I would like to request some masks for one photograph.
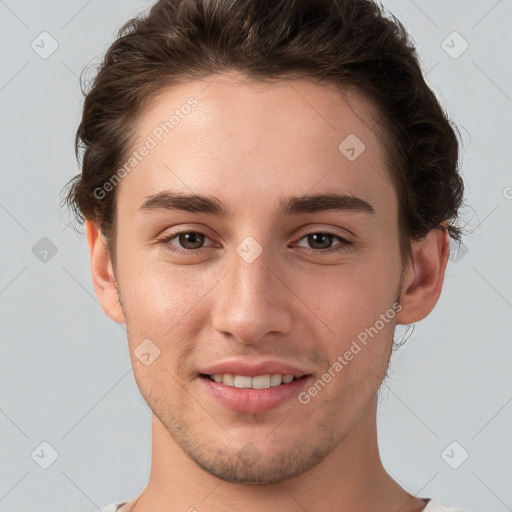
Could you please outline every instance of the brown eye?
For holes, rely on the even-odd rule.
[[[205,235],[201,233],[195,232],[185,232],[179,234],[174,238],[178,239],[179,243],[182,248],[192,250],[199,249],[204,242]]]
[[[183,231],[170,234],[159,240],[160,243],[164,245],[164,247],[170,251],[178,254],[189,255],[199,252],[204,248],[207,248],[208,246],[204,246],[205,240],[209,240],[209,237],[204,233],[193,231]],[[213,242],[208,245],[211,246],[215,245]]]
[[[334,238],[334,236],[330,234],[324,233],[315,233],[307,235],[308,242],[312,248],[317,249],[326,249],[330,248]]]
[[[337,234],[326,232],[312,232],[302,237],[296,245],[300,247],[304,247],[301,243],[302,240],[306,240],[307,245],[306,250],[311,253],[324,254],[341,250],[352,245],[352,242]],[[338,240],[340,243],[332,245],[333,240]]]

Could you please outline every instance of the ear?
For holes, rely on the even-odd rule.
[[[421,320],[430,314],[438,300],[441,293],[446,268],[449,255],[449,234],[446,228],[446,222],[442,222],[446,230],[432,229],[421,241],[413,243],[412,250],[413,257],[406,271],[400,296],[400,303],[402,308],[396,315],[397,324],[410,324]]]
[[[104,313],[112,320],[121,324],[125,324],[125,319],[117,291],[116,282],[111,262],[110,255],[106,244],[106,240],[95,222],[86,219],[86,233],[90,254],[90,267],[94,288]]]

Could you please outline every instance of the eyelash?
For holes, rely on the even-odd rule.
[[[353,242],[346,239],[338,234],[327,231],[313,231],[303,235],[297,242],[298,242],[310,235],[319,234],[332,236],[340,242],[340,245],[325,249],[315,249],[301,248],[311,255],[327,255],[344,250],[353,246]],[[202,247],[198,249],[179,249],[169,243],[181,234],[198,234],[204,236],[205,238],[209,238],[206,234],[199,231],[188,230],[184,230],[166,236],[158,240],[158,242],[164,245],[166,249],[173,253],[181,255],[193,255],[202,251],[206,247]]]

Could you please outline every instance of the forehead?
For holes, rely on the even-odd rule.
[[[151,102],[138,120],[135,141],[126,162],[134,152],[138,153],[137,161],[124,167],[128,170],[118,187],[119,203],[133,214],[147,196],[169,189],[186,193],[209,194],[240,206],[262,208],[262,197],[269,203],[284,196],[333,190],[358,195],[374,205],[376,211],[396,199],[385,161],[384,146],[378,137],[376,113],[362,95],[353,90],[340,89],[331,84],[320,84],[302,79],[286,79],[274,82],[241,81],[239,75],[227,73],[168,87],[161,91]]]

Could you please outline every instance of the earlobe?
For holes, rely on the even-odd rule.
[[[105,314],[112,320],[121,324],[125,324],[125,319],[117,291],[117,285],[111,261],[110,254],[106,245],[106,240],[97,225],[94,221],[86,220],[85,223],[87,240],[89,248],[90,260],[90,268],[95,291],[101,306]]]
[[[449,252],[449,234],[447,230],[433,229],[422,240],[413,244],[412,249],[413,256],[405,275],[400,296],[400,303],[402,308],[396,317],[398,324],[410,324],[421,320],[430,314],[437,302],[441,293]],[[445,223],[441,224],[446,227]]]

